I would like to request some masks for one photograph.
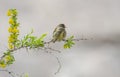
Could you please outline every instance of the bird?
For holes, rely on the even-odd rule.
[[[60,24],[54,29],[53,33],[53,37],[52,42],[55,43],[56,41],[60,41],[59,42],[65,39],[66,35],[66,29],[65,31],[66,26],[64,24]]]

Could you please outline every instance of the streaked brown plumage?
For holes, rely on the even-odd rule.
[[[53,39],[52,40],[54,44],[56,41],[63,41],[61,40],[65,39],[66,35],[65,25],[63,24],[59,24],[55,29],[53,33]]]

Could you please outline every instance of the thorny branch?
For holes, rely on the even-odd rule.
[[[6,69],[4,70],[0,70],[0,72],[4,72],[8,73],[11,77],[25,77],[25,73],[19,74],[12,72],[14,71],[10,71]]]
[[[52,43],[52,41],[48,41],[50,42],[44,42],[44,44],[48,45],[48,46],[47,46],[35,48],[38,49],[45,51],[47,53],[51,53],[49,54],[53,53],[49,51],[55,51],[59,53],[62,51],[58,50],[57,50],[50,47],[49,46],[50,43]],[[60,70],[62,66],[60,61],[58,57],[52,54],[56,59],[57,61],[59,66],[56,72],[54,73],[55,75],[60,72]],[[32,49],[28,46],[22,46],[18,48],[15,48],[11,50],[8,49],[8,51],[12,52],[12,53],[20,49],[26,48],[27,49]],[[1,71],[7,72],[10,76],[11,74],[11,77],[15,77],[15,73],[11,71],[5,70],[0,70]],[[79,39],[73,39],[73,41],[78,42],[76,41],[86,40],[90,40],[86,38],[81,38]],[[5,57],[5,53],[4,55],[0,57],[0,60]],[[64,40],[62,41],[66,41],[68,40]],[[21,77],[20,75],[19,77]]]
[[[55,74],[59,73],[60,70],[62,66],[61,67],[61,63],[58,57],[56,57],[56,58],[58,62],[59,66],[57,70],[54,74],[57,75]]]
[[[15,77],[16,74],[18,77],[21,77],[19,75],[14,73],[14,72],[7,70],[0,70],[0,71],[8,73],[11,77]]]

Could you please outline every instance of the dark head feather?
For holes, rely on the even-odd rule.
[[[65,28],[65,25],[64,24],[60,24],[57,26]]]

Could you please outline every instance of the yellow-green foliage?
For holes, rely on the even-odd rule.
[[[7,13],[7,16],[9,16],[9,21],[10,27],[8,29],[9,34],[10,34],[8,38],[8,46],[10,50],[11,48],[11,50],[15,48],[15,45],[18,40],[19,31],[18,26],[19,28],[19,23],[17,21],[17,14],[18,14],[16,9],[9,9]]]
[[[13,54],[14,51],[18,49],[26,47],[27,48],[31,48],[29,49],[34,48],[44,47],[46,43],[45,44],[44,39],[47,35],[48,34],[43,34],[39,37],[34,36],[32,35],[33,31],[34,30],[30,31],[32,32],[30,33],[23,37],[25,38],[21,39],[18,39],[19,33],[19,23],[17,21],[17,17],[18,13],[16,9],[9,9],[7,13],[7,16],[9,16],[9,23],[10,25],[8,29],[9,34],[8,41],[8,49],[3,55],[0,60],[0,67],[3,68],[4,68],[8,65],[13,64],[13,63],[15,60]],[[64,47],[65,49],[70,48],[75,44],[73,40],[74,36],[70,36],[72,37],[67,38],[65,42]],[[25,75],[25,77],[28,77],[28,75]]]
[[[0,67],[4,68],[8,65],[13,64],[14,60],[15,61],[14,57],[10,51],[8,51],[4,53],[4,57],[0,60]]]
[[[45,38],[47,34],[43,34],[39,37],[34,36],[33,37],[32,32],[29,34],[28,34],[25,36],[24,37],[21,41],[22,46],[25,47],[23,46],[27,47],[34,48],[44,47],[44,38]]]
[[[64,46],[65,49],[70,48],[75,44],[73,40],[74,36],[72,36],[68,38],[67,39],[65,43]]]

